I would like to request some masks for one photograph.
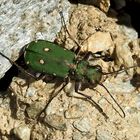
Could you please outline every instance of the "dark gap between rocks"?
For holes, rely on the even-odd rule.
[[[13,77],[16,76],[18,76],[19,72],[19,70],[15,65],[11,65],[13,66],[6,72],[4,77],[1,79],[0,80],[0,91],[6,91],[8,88],[11,82]],[[16,61],[15,61],[18,65],[23,66],[25,65],[23,55]]]
[[[139,16],[140,10],[140,2],[129,0],[124,1],[126,2],[126,6],[121,8],[122,9],[120,9],[115,8],[118,6],[114,4],[116,3],[114,1],[116,0],[111,0],[111,4],[110,9],[114,9],[117,13],[118,22],[117,23],[121,25],[124,25],[128,27],[133,28],[137,31],[138,35],[139,38],[140,36],[140,20]]]

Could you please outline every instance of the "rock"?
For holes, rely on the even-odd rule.
[[[52,115],[47,115],[44,120],[44,122],[51,126],[53,128],[58,129],[56,130],[66,131],[67,129],[66,125],[65,120],[62,116],[55,114],[50,114]]]
[[[81,132],[84,133],[89,133],[91,128],[91,124],[88,118],[84,118],[80,120],[76,120],[73,124],[73,126]]]
[[[121,77],[119,78],[120,77],[113,79],[109,81],[107,79],[104,83],[104,85],[105,85],[107,89],[109,89],[110,92],[115,93],[119,93],[117,94],[122,93],[128,94],[134,91],[135,89],[135,87],[131,85],[130,81],[125,81],[127,82],[120,81],[122,80]]]
[[[75,131],[74,133],[73,131],[73,135],[72,139],[75,140],[80,140],[84,137],[83,136],[80,132]]]
[[[98,6],[103,12],[107,13],[110,7],[110,0],[99,0],[99,4],[98,5],[100,6]]]
[[[138,34],[135,29],[131,27],[131,28],[128,28],[127,26],[119,25],[119,27],[123,35],[124,34],[124,38],[126,35],[127,39],[125,41],[127,40],[129,42],[129,41],[132,41],[138,38]],[[121,36],[120,36],[121,39]],[[123,39],[123,38],[122,39]],[[125,43],[126,43],[126,42]]]
[[[138,110],[140,110],[140,92],[137,96],[136,101],[136,105]]]
[[[66,109],[65,116],[67,119],[74,119],[79,118],[83,115],[84,111],[83,109],[82,111],[80,105],[74,104],[76,105],[72,105],[67,111]]]
[[[74,88],[75,84],[73,82],[69,82],[65,88],[64,87],[64,92],[67,93],[68,96],[74,96],[75,94],[75,88],[74,90],[75,86]]]
[[[112,134],[110,134],[106,131],[104,130],[100,131],[102,130],[97,130],[97,135],[96,139],[99,140],[112,140],[114,138],[110,135]]]
[[[1,28],[0,45],[0,52],[1,52],[10,58],[14,61],[18,58],[20,50],[27,44],[32,41],[35,40],[39,39],[43,39],[51,41],[55,41],[54,40],[62,25],[61,22],[61,17],[59,13],[60,10],[62,10],[64,17],[64,18],[67,22],[68,16],[68,11],[70,8],[70,4],[68,1],[62,0],[64,1],[56,0],[55,2],[52,0],[48,1],[44,1],[28,0],[29,1],[23,0],[25,1],[16,1],[4,2],[6,1],[1,2],[0,21]],[[11,65],[8,60],[6,60],[1,55],[0,58],[0,78],[3,77],[5,72],[9,69]]]
[[[116,45],[115,52],[116,56],[115,54],[115,62],[116,62],[118,66],[124,66],[126,68],[133,66],[134,66],[134,62],[131,51],[130,50],[128,46],[128,43],[126,42],[122,42],[121,48],[119,43],[119,45]],[[133,69],[130,69],[129,71],[129,75],[130,73],[132,76],[133,72]]]
[[[81,0],[77,2],[84,4],[93,5],[97,6],[100,10],[104,12],[108,12],[110,5],[110,0]]]
[[[26,111],[29,117],[33,119],[35,119],[37,116],[37,114],[38,116],[40,112],[45,108],[46,102],[42,101],[37,102],[39,101],[35,101],[34,103],[30,104],[30,106],[26,108]]]
[[[105,51],[111,49],[112,45],[113,47],[113,42],[111,38],[110,33],[106,32],[95,32],[97,33],[93,34],[85,41],[84,42],[82,45],[81,51],[86,52],[87,50],[93,52],[91,53],[95,53],[101,51]]]
[[[20,126],[16,128],[15,127],[13,131],[16,137],[22,140],[30,140],[30,132],[31,134],[30,130],[31,131],[26,125],[22,125]]]

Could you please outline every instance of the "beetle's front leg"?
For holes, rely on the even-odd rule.
[[[111,59],[111,57],[107,57],[107,55],[97,54],[98,53],[93,53],[89,51],[90,52],[88,52],[84,55],[83,60],[90,60],[101,59],[99,58],[104,59]]]
[[[42,80],[47,83],[49,83],[53,82],[56,78],[56,76],[52,75],[45,74],[39,73],[40,74],[37,78],[37,80]]]

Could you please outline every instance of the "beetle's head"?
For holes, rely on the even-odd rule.
[[[101,66],[98,65],[92,66],[89,65],[87,71],[86,76],[88,80],[91,84],[96,86],[101,80],[102,76],[102,70]]]

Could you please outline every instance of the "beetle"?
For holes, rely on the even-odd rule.
[[[97,107],[99,111],[105,118],[106,119],[108,119],[108,117],[104,112],[100,105],[98,104],[89,96],[78,91],[84,86],[87,88],[94,89],[98,84],[105,88],[106,90],[117,105],[120,109],[122,111],[123,115],[119,114],[120,116],[125,117],[125,114],[123,110],[113,97],[108,90],[101,82],[102,76],[108,73],[103,73],[102,69],[99,65],[95,65],[95,66],[89,64],[88,59],[91,54],[91,53],[88,52],[83,58],[77,57],[76,53],[70,50],[66,49],[55,43],[44,40],[38,40],[30,42],[25,48],[24,57],[24,58],[26,65],[36,72],[38,72],[42,74],[46,74],[63,79],[64,84],[60,90],[59,91],[63,89],[69,82],[70,80],[74,80],[75,82],[75,92],[83,96],[89,101]],[[7,58],[11,63],[17,66],[20,70],[34,78],[36,78],[21,67],[11,60],[6,56],[0,52],[2,56]],[[49,102],[48,103],[52,102],[50,101],[58,94],[55,94],[55,96],[51,98]],[[47,104],[45,108],[49,105]]]
[[[24,58],[26,65],[36,72],[38,72],[42,74],[46,74],[63,79],[64,84],[63,85],[57,93],[53,96],[52,97],[46,106],[41,112],[40,114],[43,112],[48,105],[69,82],[70,80],[75,81],[75,92],[83,96],[94,105],[103,116],[107,119],[109,118],[104,112],[100,105],[98,104],[89,96],[80,92],[79,90],[81,90],[84,86],[84,90],[86,88],[94,89],[98,85],[100,85],[105,88],[105,89],[122,112],[122,114],[120,114],[115,108],[115,111],[117,111],[121,117],[125,117],[125,113],[121,107],[110,93],[108,89],[101,83],[102,76],[105,75],[109,74],[113,74],[115,72],[105,73],[103,72],[101,66],[97,65],[90,65],[88,60],[90,55],[92,55],[93,59],[95,57],[91,52],[87,52],[85,56],[83,57],[79,57],[80,48],[81,46],[73,39],[68,30],[65,23],[62,13],[60,13],[64,27],[65,30],[72,39],[77,45],[78,47],[75,52],[72,51],[64,48],[59,45],[49,41],[45,40],[39,40],[33,41],[26,45],[24,52]],[[16,63],[0,52],[0,56],[1,55],[6,58],[13,64],[17,66],[21,71],[36,79],[40,79],[25,70],[20,66]],[[137,66],[133,66],[128,68],[124,69],[125,70],[136,67]],[[123,70],[118,70],[117,73]]]
[[[121,117],[125,117],[125,113],[121,107],[114,98],[109,91],[101,82],[102,76],[104,75],[111,74],[122,71],[122,70],[115,71],[108,73],[104,73],[102,70],[101,66],[97,65],[90,65],[89,61],[88,60],[90,56],[95,57],[91,52],[87,52],[87,54],[83,57],[79,57],[78,55],[80,50],[79,45],[76,51],[74,52],[63,47],[55,43],[44,40],[36,40],[38,41],[33,41],[26,46],[24,55],[25,63],[33,70],[40,73],[45,74],[53,75],[54,77],[58,77],[62,79],[63,79],[64,84],[60,90],[64,88],[69,82],[70,81],[75,81],[75,92],[83,96],[98,108],[99,112],[108,120],[108,116],[104,113],[102,108],[89,96],[78,91],[81,90],[84,86],[84,90],[86,88],[94,89],[98,85],[102,86],[104,88],[114,101],[122,112],[122,114],[120,114],[115,108],[115,111],[117,111]],[[125,70],[136,67],[134,66],[130,67],[125,69]]]

